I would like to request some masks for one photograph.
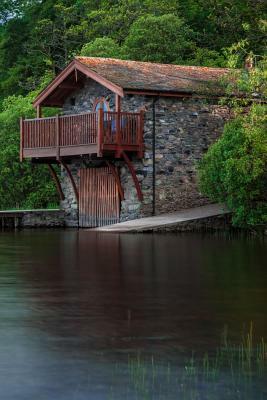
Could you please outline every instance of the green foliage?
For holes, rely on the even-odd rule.
[[[80,54],[81,56],[102,57],[119,58],[122,53],[122,51],[119,45],[112,39],[108,37],[105,37],[101,38],[97,38],[93,41],[84,45],[81,50]]]
[[[160,16],[148,15],[140,17],[134,22],[126,39],[125,44],[125,51],[129,58],[137,60],[150,61],[168,63],[180,62],[186,58],[186,56],[192,52],[192,43],[191,41],[192,31],[187,27],[182,19],[172,14],[166,14]]]
[[[214,50],[210,50],[206,48],[195,48],[193,52],[193,57],[187,60],[186,63],[189,65],[194,65],[210,67],[225,67],[226,65],[226,60],[224,55]]]
[[[19,117],[22,116],[34,117],[34,112],[32,106],[32,101],[37,93],[34,92],[25,97],[21,96],[11,96],[5,99],[0,117],[0,127],[1,125],[0,139],[0,209],[7,209],[12,207],[38,208],[47,206],[51,203],[58,202],[58,197],[56,193],[55,188],[48,171],[45,166],[34,166],[27,162],[20,163],[19,158]]]
[[[239,226],[254,225],[267,223],[267,141],[266,118],[266,107],[263,105],[254,105],[247,115],[239,116],[237,118],[225,125],[224,133],[221,137],[208,151],[201,162],[199,171],[200,185],[202,192],[215,201],[226,202],[227,206],[233,211],[233,223]]]
[[[48,70],[54,74],[61,70],[74,54],[79,54],[83,46],[88,42],[92,46],[94,54],[116,54],[116,57],[128,57],[148,60],[214,66],[224,66],[230,52],[234,58],[238,52],[239,64],[243,63],[245,55],[251,52],[262,56],[265,46],[264,38],[266,34],[266,9],[262,0],[249,1],[245,0],[178,0],[107,0],[48,0],[44,1],[28,0],[3,0],[0,7],[0,99],[13,94],[26,94],[39,86],[42,75]],[[111,53],[106,53],[105,43],[94,42],[100,38],[113,39],[120,47],[126,48],[128,54],[122,54],[113,42]],[[241,40],[244,41],[244,52],[234,49]]]
[[[225,125],[223,134],[217,142],[211,146],[199,165],[199,179],[202,192],[214,201],[225,202],[233,213],[233,223],[238,226],[258,225],[267,223],[267,129],[266,105],[265,101],[267,92],[266,83],[266,60],[264,57],[255,69],[236,71],[228,78],[228,85],[227,90],[229,97],[223,100],[227,104],[232,106],[232,113],[236,117]],[[239,49],[243,47],[243,43],[235,47]],[[232,96],[233,92],[237,96]]]

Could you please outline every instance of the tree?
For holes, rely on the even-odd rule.
[[[26,161],[20,164],[19,157],[19,117],[22,116],[34,117],[34,111],[32,107],[32,102],[37,93],[34,92],[25,97],[21,96],[11,96],[6,98],[3,104],[3,109],[0,113],[0,127],[1,125],[0,137],[0,208],[24,207],[34,208],[45,207],[52,203],[58,203],[58,197],[52,180],[48,171],[45,166],[34,166]]]
[[[168,63],[181,62],[192,53],[192,43],[191,39],[192,35],[192,31],[184,22],[181,18],[172,14],[166,14],[160,16],[148,15],[138,18],[132,25],[128,36],[125,41],[125,53],[132,59],[137,60],[159,62]]]
[[[226,57],[222,54],[214,50],[210,50],[206,48],[204,48],[196,47],[193,52],[192,58],[190,60],[190,58],[186,60],[186,64],[191,65],[203,66],[210,67],[224,67],[228,64],[227,63]]]
[[[232,103],[236,116],[233,120],[226,124],[221,138],[211,146],[199,165],[199,178],[201,191],[214,201],[225,202],[233,214],[233,223],[238,226],[250,226],[267,223],[267,129],[266,104],[262,101],[266,93],[266,70],[264,66],[257,68],[250,71],[243,71],[230,82],[231,93],[235,89],[237,97],[232,99]]]
[[[120,58],[122,51],[119,45],[112,39],[108,37],[105,37],[101,38],[97,38],[93,41],[84,45],[81,50],[80,53],[81,56],[99,57],[103,57]]]

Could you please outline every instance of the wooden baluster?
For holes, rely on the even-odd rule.
[[[66,121],[65,117],[63,117],[60,122],[61,122],[60,126],[61,132],[61,147],[64,146],[65,142],[65,127]]]
[[[32,146],[32,135],[33,127],[33,123],[34,122],[30,121],[27,123],[28,127],[28,147],[31,148]]]
[[[137,124],[137,139],[136,143],[138,146],[138,157],[142,158],[143,156],[143,138],[144,120],[144,112],[145,111],[141,110],[139,116],[139,120]]]
[[[62,134],[61,136],[62,146],[65,146],[66,144],[66,140],[67,124],[67,118],[64,118],[64,122],[62,119]]]
[[[59,115],[57,115],[56,118],[56,159],[59,160],[60,158],[60,132]]]
[[[31,126],[31,144],[32,146],[30,147],[34,148],[37,147],[36,134],[36,122],[34,121],[32,121]]]
[[[39,126],[40,138],[40,147],[43,147],[43,142],[42,127],[42,122],[40,119],[38,122]]]
[[[92,142],[92,137],[93,121],[93,114],[91,113],[89,114],[88,115],[88,125],[87,129],[88,135],[87,133],[88,137],[88,144],[91,144]]]
[[[25,136],[24,140],[25,146],[25,148],[29,148],[30,146],[30,136],[29,132],[30,128],[29,126],[29,122],[24,122]]]
[[[23,156],[24,142],[24,123],[23,118],[20,118],[20,159],[21,163],[23,160]]]
[[[101,107],[98,111],[98,133],[97,148],[98,146],[97,153],[98,157],[102,157],[103,155],[103,148],[104,130],[104,113],[102,108]]]
[[[53,123],[52,119],[49,119],[49,147],[53,146],[52,145],[53,129]]]
[[[38,120],[35,121],[36,131],[35,129],[36,137],[37,145],[38,149],[40,147],[39,136],[39,124]]]
[[[117,146],[121,147],[121,128],[120,124],[121,120],[121,114],[119,110],[116,114],[116,142]]]
[[[33,138],[34,143],[34,147],[38,148],[39,147],[38,144],[38,127],[36,119],[34,122]]]

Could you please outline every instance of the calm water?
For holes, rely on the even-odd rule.
[[[177,399],[213,399],[210,387],[202,384],[199,392],[178,397],[174,383],[163,378],[165,364],[183,370],[185,359],[194,350],[195,354],[202,354],[207,351],[213,352],[220,341],[220,334],[227,323],[232,341],[240,341],[243,327],[253,321],[256,339],[267,338],[267,244],[258,240],[195,235],[190,234],[136,235],[98,234],[89,232],[63,231],[25,231],[16,233],[0,233],[0,400],[42,400]],[[129,359],[137,355],[158,365],[157,379],[161,382],[153,392],[129,380]],[[226,372],[217,389],[216,399],[238,399],[243,388],[224,394],[231,375]],[[252,385],[250,399],[267,399],[267,388],[262,379],[259,384]],[[151,364],[147,363],[146,376],[151,375]],[[177,374],[175,369],[169,375]]]

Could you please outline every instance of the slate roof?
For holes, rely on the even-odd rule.
[[[169,64],[162,64],[147,62],[131,61],[107,58],[87,57],[76,57],[76,60],[109,81],[119,86],[124,89],[144,91],[178,92],[195,93],[212,90],[213,87],[218,88],[220,79],[228,74],[230,70],[225,68],[198,67],[192,66],[185,66]]]

